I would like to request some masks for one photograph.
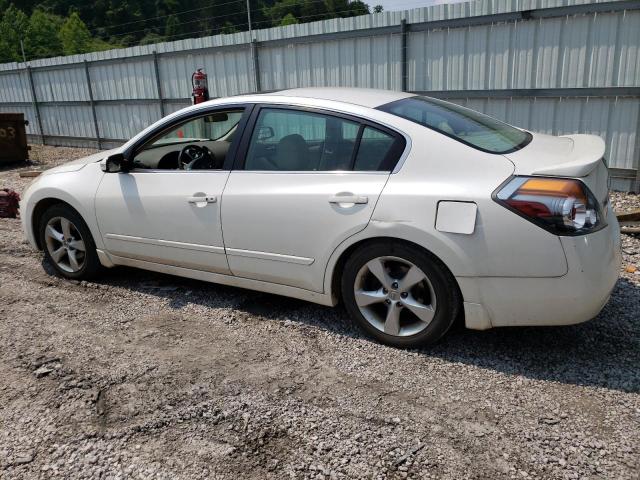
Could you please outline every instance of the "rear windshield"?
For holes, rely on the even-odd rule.
[[[485,115],[451,103],[436,99],[420,96],[415,96],[388,103],[377,108],[420,124],[457,140],[470,146],[489,153],[508,153],[522,148],[530,142],[532,136],[528,133]]]

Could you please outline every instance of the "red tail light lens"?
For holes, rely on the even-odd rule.
[[[497,202],[551,232],[558,235],[576,235],[592,232],[602,227],[604,222],[601,209],[597,201],[584,183],[575,179],[536,177],[514,177],[493,196]]]

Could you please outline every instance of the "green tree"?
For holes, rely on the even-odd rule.
[[[222,34],[228,34],[237,33],[237,29],[235,25],[228,21],[226,21],[223,25],[221,31]]]
[[[362,1],[336,0],[326,0],[322,1],[314,0],[277,0],[270,6],[265,6],[262,11],[263,15],[271,20],[273,26],[281,25],[285,18],[290,15],[299,21],[308,22],[321,20],[338,17],[348,17],[358,15],[370,14],[368,5]]]
[[[324,12],[324,5],[316,1],[282,0],[276,0],[271,7],[265,7],[263,10],[263,15],[270,19],[272,25],[275,26],[281,25],[285,18],[290,16],[296,18],[310,19],[306,21],[311,21],[315,19],[320,19]]]
[[[379,13],[383,12],[383,6],[381,5],[377,5],[373,7],[373,13]]]
[[[16,61],[15,53],[11,47],[2,39],[0,39],[0,63],[6,63]]]
[[[165,36],[169,38],[174,37],[179,34],[180,27],[180,23],[176,15],[169,15],[166,20],[165,27]]]
[[[283,17],[279,24],[280,26],[284,26],[293,24],[297,24],[299,23],[295,16],[294,16],[290,13],[289,13],[284,17]]]
[[[91,43],[90,50],[91,52],[108,50],[116,48],[121,48],[122,46],[121,44],[109,43],[101,39],[97,38],[92,38]]]
[[[26,39],[28,24],[29,26],[29,18],[12,4],[6,10],[0,22],[0,62],[23,61],[20,41]]]
[[[61,17],[37,9],[32,14],[26,31],[25,48],[28,58],[43,58],[55,56],[63,54],[63,50],[62,43],[58,37],[58,33],[63,22]]]
[[[4,31],[0,32],[0,61],[21,60],[19,39],[24,37],[27,54],[30,59],[67,53],[100,50],[159,42],[168,39],[195,37],[240,31],[248,29],[244,1],[238,3],[224,0],[20,0],[0,0],[0,28],[4,27]],[[310,22],[334,18],[368,14],[370,10],[367,4],[359,0],[250,0],[252,22],[255,29],[301,22]],[[19,36],[16,28],[7,28],[8,21],[1,17],[14,17],[21,9],[27,25]],[[20,4],[19,9],[11,6],[11,1]],[[78,18],[71,18],[74,11]]]
[[[76,12],[73,12],[66,20],[60,29],[58,36],[62,44],[64,55],[70,55],[90,52],[92,48],[92,37],[85,23],[80,18]]]
[[[353,1],[345,0],[324,0],[327,5],[331,4],[331,9],[332,17],[338,16],[339,17],[348,17],[362,15],[370,14],[369,6],[362,1],[357,0]]]
[[[125,36],[120,36],[116,38],[112,37],[109,41],[109,43],[116,44],[121,48],[129,47],[130,46],[137,45],[140,41],[133,35],[123,35]]]
[[[156,33],[152,32],[148,32],[140,41],[139,44],[142,45],[146,45],[158,43],[165,41],[165,37]]]

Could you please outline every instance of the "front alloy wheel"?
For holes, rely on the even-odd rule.
[[[44,250],[46,260],[53,266],[58,273],[65,277],[77,280],[93,278],[101,269],[100,262],[97,255],[95,243],[88,227],[78,212],[66,204],[55,204],[48,208],[38,220],[39,244]]]
[[[69,273],[74,273],[79,271],[83,268],[86,256],[86,250],[85,243],[79,230],[69,219],[62,217],[53,217],[47,223],[45,230],[45,235],[46,247],[51,258],[58,268]]]

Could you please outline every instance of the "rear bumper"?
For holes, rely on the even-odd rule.
[[[600,231],[585,236],[561,237],[568,265],[568,273],[562,277],[544,278],[515,278],[495,277],[477,278],[462,277],[458,278],[465,302],[466,323],[468,328],[481,329],[504,326],[570,325],[590,320],[598,314],[607,302],[619,276],[621,261],[619,226],[611,210],[608,217],[609,225]]]

